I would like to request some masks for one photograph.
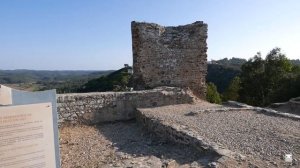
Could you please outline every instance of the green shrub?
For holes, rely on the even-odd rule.
[[[212,83],[210,81],[207,85],[207,93],[206,98],[208,102],[219,104],[222,102],[220,95],[217,90],[217,87]]]
[[[230,83],[228,87],[225,91],[222,98],[223,101],[233,100],[234,101],[238,101],[239,97],[240,85],[240,79],[237,75]]]

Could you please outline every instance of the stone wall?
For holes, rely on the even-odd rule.
[[[225,104],[225,105],[230,106],[237,107],[241,109],[242,110],[251,110],[259,112],[270,115],[283,117],[288,118],[290,119],[299,121],[300,119],[299,112],[300,102],[298,105],[298,109],[295,110],[297,111],[290,111],[290,107],[286,108],[287,107],[286,105],[290,106],[289,105],[288,103],[284,105],[283,104],[284,110],[281,109],[277,110],[279,109],[274,110],[274,108],[265,108],[252,106],[242,103],[234,101],[227,101]],[[222,111],[226,111],[228,108],[223,108],[219,110]],[[231,109],[229,107],[229,110],[233,110]],[[295,98],[294,100],[296,100]],[[289,102],[291,102],[290,100]],[[294,107],[296,107],[295,105]]]
[[[84,93],[59,94],[57,98],[59,119],[60,124],[66,121],[68,122],[75,123],[93,124],[102,122],[123,120],[127,120],[135,118],[135,112],[136,108],[149,107],[154,107],[166,105],[189,103],[193,103],[195,98],[192,94],[190,90],[183,89],[171,87],[160,87],[152,90],[137,91],[127,92],[106,92]]]
[[[206,42],[207,36],[207,24],[199,21],[191,24],[175,27],[165,27],[152,23],[148,23],[132,22],[131,26],[132,30],[133,56],[133,70],[134,90],[141,90],[160,86],[189,87],[193,92],[197,96],[204,99],[206,94],[205,77],[207,73],[207,46]]]
[[[145,114],[145,111],[147,114],[147,109],[137,109],[137,122],[150,132],[152,132],[162,139],[168,140],[172,142],[191,146],[202,153],[206,152],[206,155],[213,155],[217,159],[217,163],[220,165],[224,164],[226,162],[233,162],[232,158],[236,155],[236,153],[222,147],[218,144],[211,142],[206,142],[202,136],[191,128],[189,128],[183,125],[177,124],[173,125],[169,123],[159,119],[150,117]]]
[[[296,114],[296,115],[300,115],[300,97],[296,97],[298,98],[294,98],[290,99],[288,103],[290,107],[290,112]]]
[[[286,113],[296,114],[296,115],[300,116],[300,97],[295,97],[297,98],[293,98],[288,101],[289,102],[274,103],[270,105],[270,108]]]

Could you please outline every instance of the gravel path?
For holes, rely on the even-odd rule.
[[[293,153],[294,163],[292,167],[300,167],[299,163],[300,157],[300,121],[297,121],[286,118],[267,115],[265,114],[247,110],[222,112],[196,112],[197,110],[211,108],[218,108],[221,106],[211,106],[204,102],[196,105],[182,105],[168,106],[142,110],[144,114],[146,113],[148,117],[159,119],[172,126],[183,125],[190,129],[194,130],[208,142],[213,142],[230,150],[240,153],[257,162],[264,162],[271,167],[284,167],[288,165],[283,161],[282,157],[284,154]]]
[[[181,168],[200,167],[204,167],[216,159],[215,156],[203,155],[193,148],[185,146],[162,141],[153,135],[145,132],[138,126],[134,120],[129,122],[124,122],[110,123],[94,126],[65,126],[60,128],[61,164],[62,168],[87,168],[97,167],[101,168],[112,167],[127,167],[136,168],[140,167],[147,168],[173,168],[177,167]]]

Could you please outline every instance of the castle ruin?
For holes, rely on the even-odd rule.
[[[133,70],[134,90],[140,90],[154,88],[160,86],[168,86],[186,88],[186,87],[190,88],[197,97],[205,99],[206,91],[206,82],[205,78],[207,73],[207,45],[206,41],[207,37],[207,24],[200,21],[187,25],[175,27],[165,27],[153,23],[137,22],[133,21],[131,24],[132,34],[133,58]]]

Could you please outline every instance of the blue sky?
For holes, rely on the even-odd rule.
[[[206,1],[200,0],[86,0],[3,0],[0,3],[0,69],[35,69],[58,70],[95,70],[118,69],[122,67],[124,63],[132,64],[132,55],[130,23],[134,20],[139,21],[153,22],[167,26],[183,25],[198,21],[203,21],[208,24],[208,60],[229,57],[251,58],[259,50],[264,55],[274,47],[280,47],[287,56],[292,59],[300,59],[300,0],[294,0],[212,0]]]

